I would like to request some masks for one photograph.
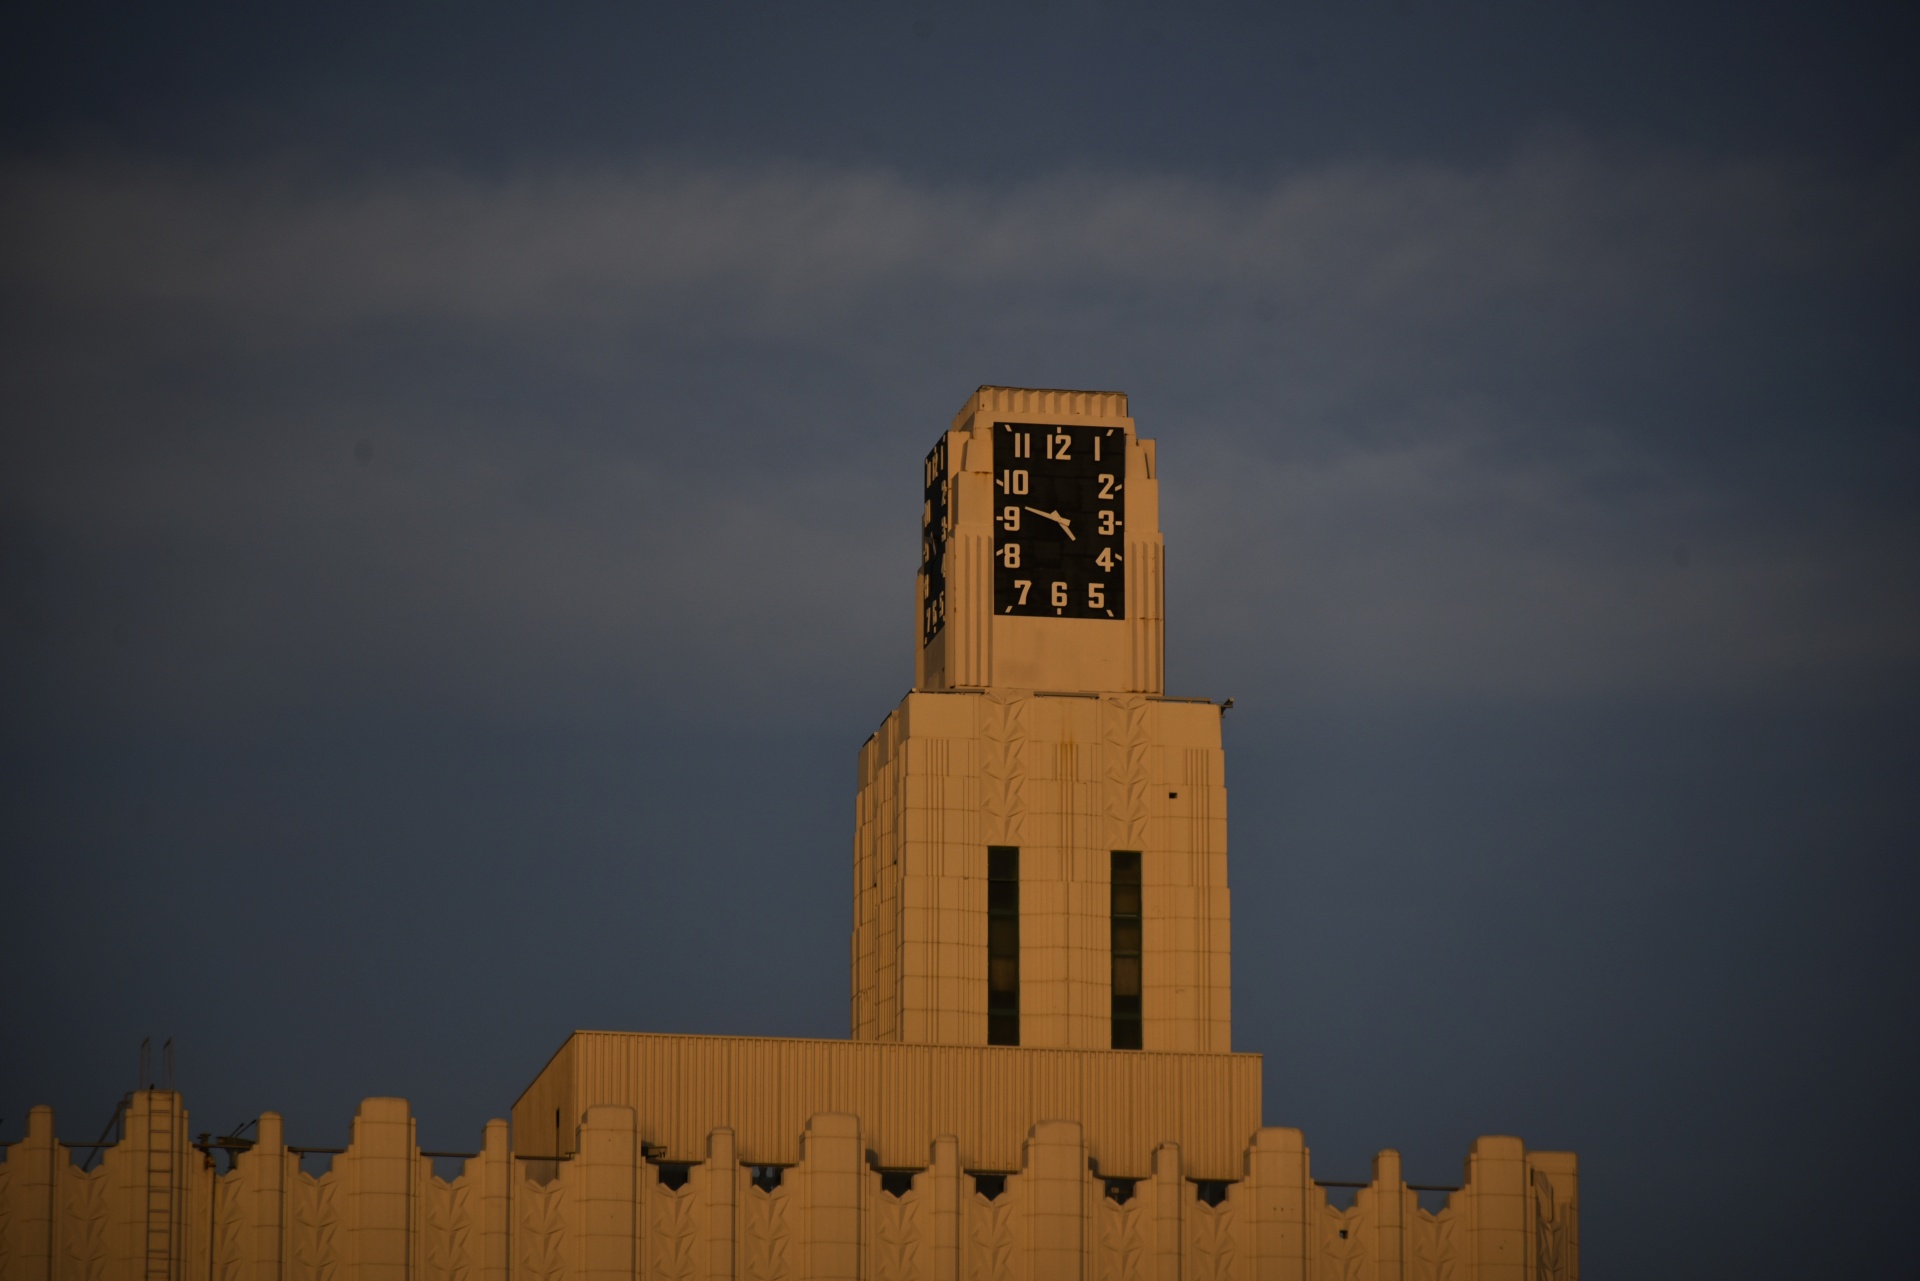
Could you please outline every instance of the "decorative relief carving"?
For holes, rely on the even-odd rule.
[[[1105,764],[1104,790],[1106,813],[1114,825],[1114,844],[1124,848],[1143,849],[1148,839],[1150,767],[1149,703],[1143,697],[1107,698],[1102,701],[1101,721]]]
[[[744,1247],[742,1263],[743,1281],[787,1281],[794,1276],[788,1215],[789,1197],[784,1186],[770,1193],[749,1185],[742,1204]]]
[[[981,787],[984,824],[988,843],[1020,844],[1024,814],[1025,746],[1028,730],[1029,701],[1026,697],[988,692],[981,700],[982,734]]]
[[[1197,1281],[1228,1281],[1236,1275],[1237,1251],[1237,1211],[1233,1203],[1224,1201],[1219,1206],[1210,1206],[1201,1200],[1193,1204],[1189,1219],[1193,1274]]]
[[[62,1245],[73,1266],[68,1275],[78,1281],[100,1281],[106,1270],[108,1247],[107,1235],[108,1201],[107,1167],[104,1163],[85,1174],[70,1164],[64,1164],[61,1171],[64,1195]]]
[[[1147,1281],[1149,1252],[1144,1230],[1148,1217],[1143,1196],[1135,1195],[1123,1205],[1106,1196],[1099,1197],[1096,1215],[1098,1227],[1098,1253],[1095,1274],[1104,1281]]]
[[[465,1281],[475,1273],[475,1261],[472,1256],[475,1239],[471,1182],[464,1175],[450,1184],[430,1174],[423,1182],[421,1190],[424,1271],[428,1281]]]
[[[1324,1205],[1321,1220],[1320,1251],[1324,1266],[1320,1274],[1323,1281],[1362,1281],[1369,1261],[1367,1246],[1371,1238],[1369,1216],[1365,1214],[1357,1200],[1354,1206],[1344,1211]]]
[[[911,1281],[920,1274],[917,1266],[919,1249],[918,1198],[911,1193],[902,1198],[878,1191],[878,1175],[871,1178],[876,1194],[870,1199],[874,1206],[873,1273],[875,1281]]]
[[[695,1275],[696,1217],[694,1213],[694,1187],[691,1181],[677,1189],[670,1189],[659,1183],[654,1183],[652,1227],[652,1275],[664,1281],[691,1281]]]
[[[520,1183],[518,1234],[520,1246],[520,1276],[530,1281],[556,1281],[561,1276],[564,1260],[565,1216],[565,1184],[559,1177],[542,1186],[526,1179]]]
[[[1449,1205],[1436,1215],[1417,1208],[1408,1219],[1408,1239],[1409,1281],[1462,1281],[1466,1274],[1463,1218]]]
[[[241,1275],[241,1248],[243,1221],[243,1201],[249,1180],[243,1172],[231,1171],[225,1176],[214,1175],[208,1182],[213,1200],[210,1276],[216,1281],[233,1281]]]
[[[1018,1281],[1020,1260],[1012,1199],[1006,1192],[991,1202],[976,1193],[967,1198],[968,1244],[966,1275],[969,1281]]]
[[[1556,1202],[1555,1190],[1551,1179],[1540,1170],[1532,1170],[1531,1175],[1535,1215],[1535,1277],[1540,1281],[1570,1281],[1570,1209]]]
[[[295,1281],[334,1281],[338,1262],[338,1228],[337,1181],[332,1170],[316,1179],[302,1171],[296,1171],[289,1187],[292,1273]]]

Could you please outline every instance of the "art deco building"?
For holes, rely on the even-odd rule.
[[[132,1095],[121,1139],[88,1171],[75,1164],[41,1108],[0,1169],[0,1277],[247,1281],[558,1281],[562,1278],[922,1278],[952,1281],[1221,1278],[1568,1281],[1578,1276],[1576,1161],[1502,1137],[1476,1141],[1457,1189],[1410,1188],[1390,1150],[1341,1206],[1313,1176],[1300,1131],[1264,1125],[1260,1056],[1231,1051],[1231,909],[1220,705],[1164,691],[1163,554],[1155,441],[1139,436],[1122,393],[980,387],[926,456],[914,687],[861,749],[853,853],[850,1040],[806,1040],[580,1031],[566,1041],[451,1183],[418,1151],[404,1101],[368,1099],[328,1173],[307,1174],[270,1113],[228,1171],[187,1141],[187,1114],[168,1090]]]

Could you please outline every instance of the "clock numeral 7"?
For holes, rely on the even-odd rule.
[[[1014,580],[1014,586],[1019,589],[1019,597],[1017,604],[1024,606],[1027,602],[1028,594],[1032,585],[1031,580]]]

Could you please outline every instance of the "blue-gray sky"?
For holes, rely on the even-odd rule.
[[[1359,1178],[1375,1148],[1399,1147],[1416,1181],[1449,1182],[1479,1132],[1582,1154],[1584,1258],[1596,1275],[1798,1277],[1905,1267],[1920,1076],[1920,802],[1920,17],[1909,5],[1101,4],[43,7],[0,17],[0,1044],[0,1138],[46,1101],[66,1136],[91,1137],[132,1080],[140,1037],[172,1037],[197,1129],[282,1110],[296,1142],[338,1141],[360,1096],[406,1095],[431,1146],[470,1147],[573,1026],[843,1036],[854,750],[910,682],[919,457],[976,383],[1124,388],[1163,462],[1172,692],[1227,696],[1237,1047],[1266,1055],[1268,1122],[1304,1127],[1322,1177]]]

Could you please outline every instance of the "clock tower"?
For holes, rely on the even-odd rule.
[[[1139,436],[1123,393],[980,387],[925,457],[915,687],[861,749],[856,833],[851,1023],[856,1040],[1223,1052],[1230,1050],[1230,912],[1225,870],[1225,795],[1218,706],[1164,694],[1163,560],[1154,441]]]

